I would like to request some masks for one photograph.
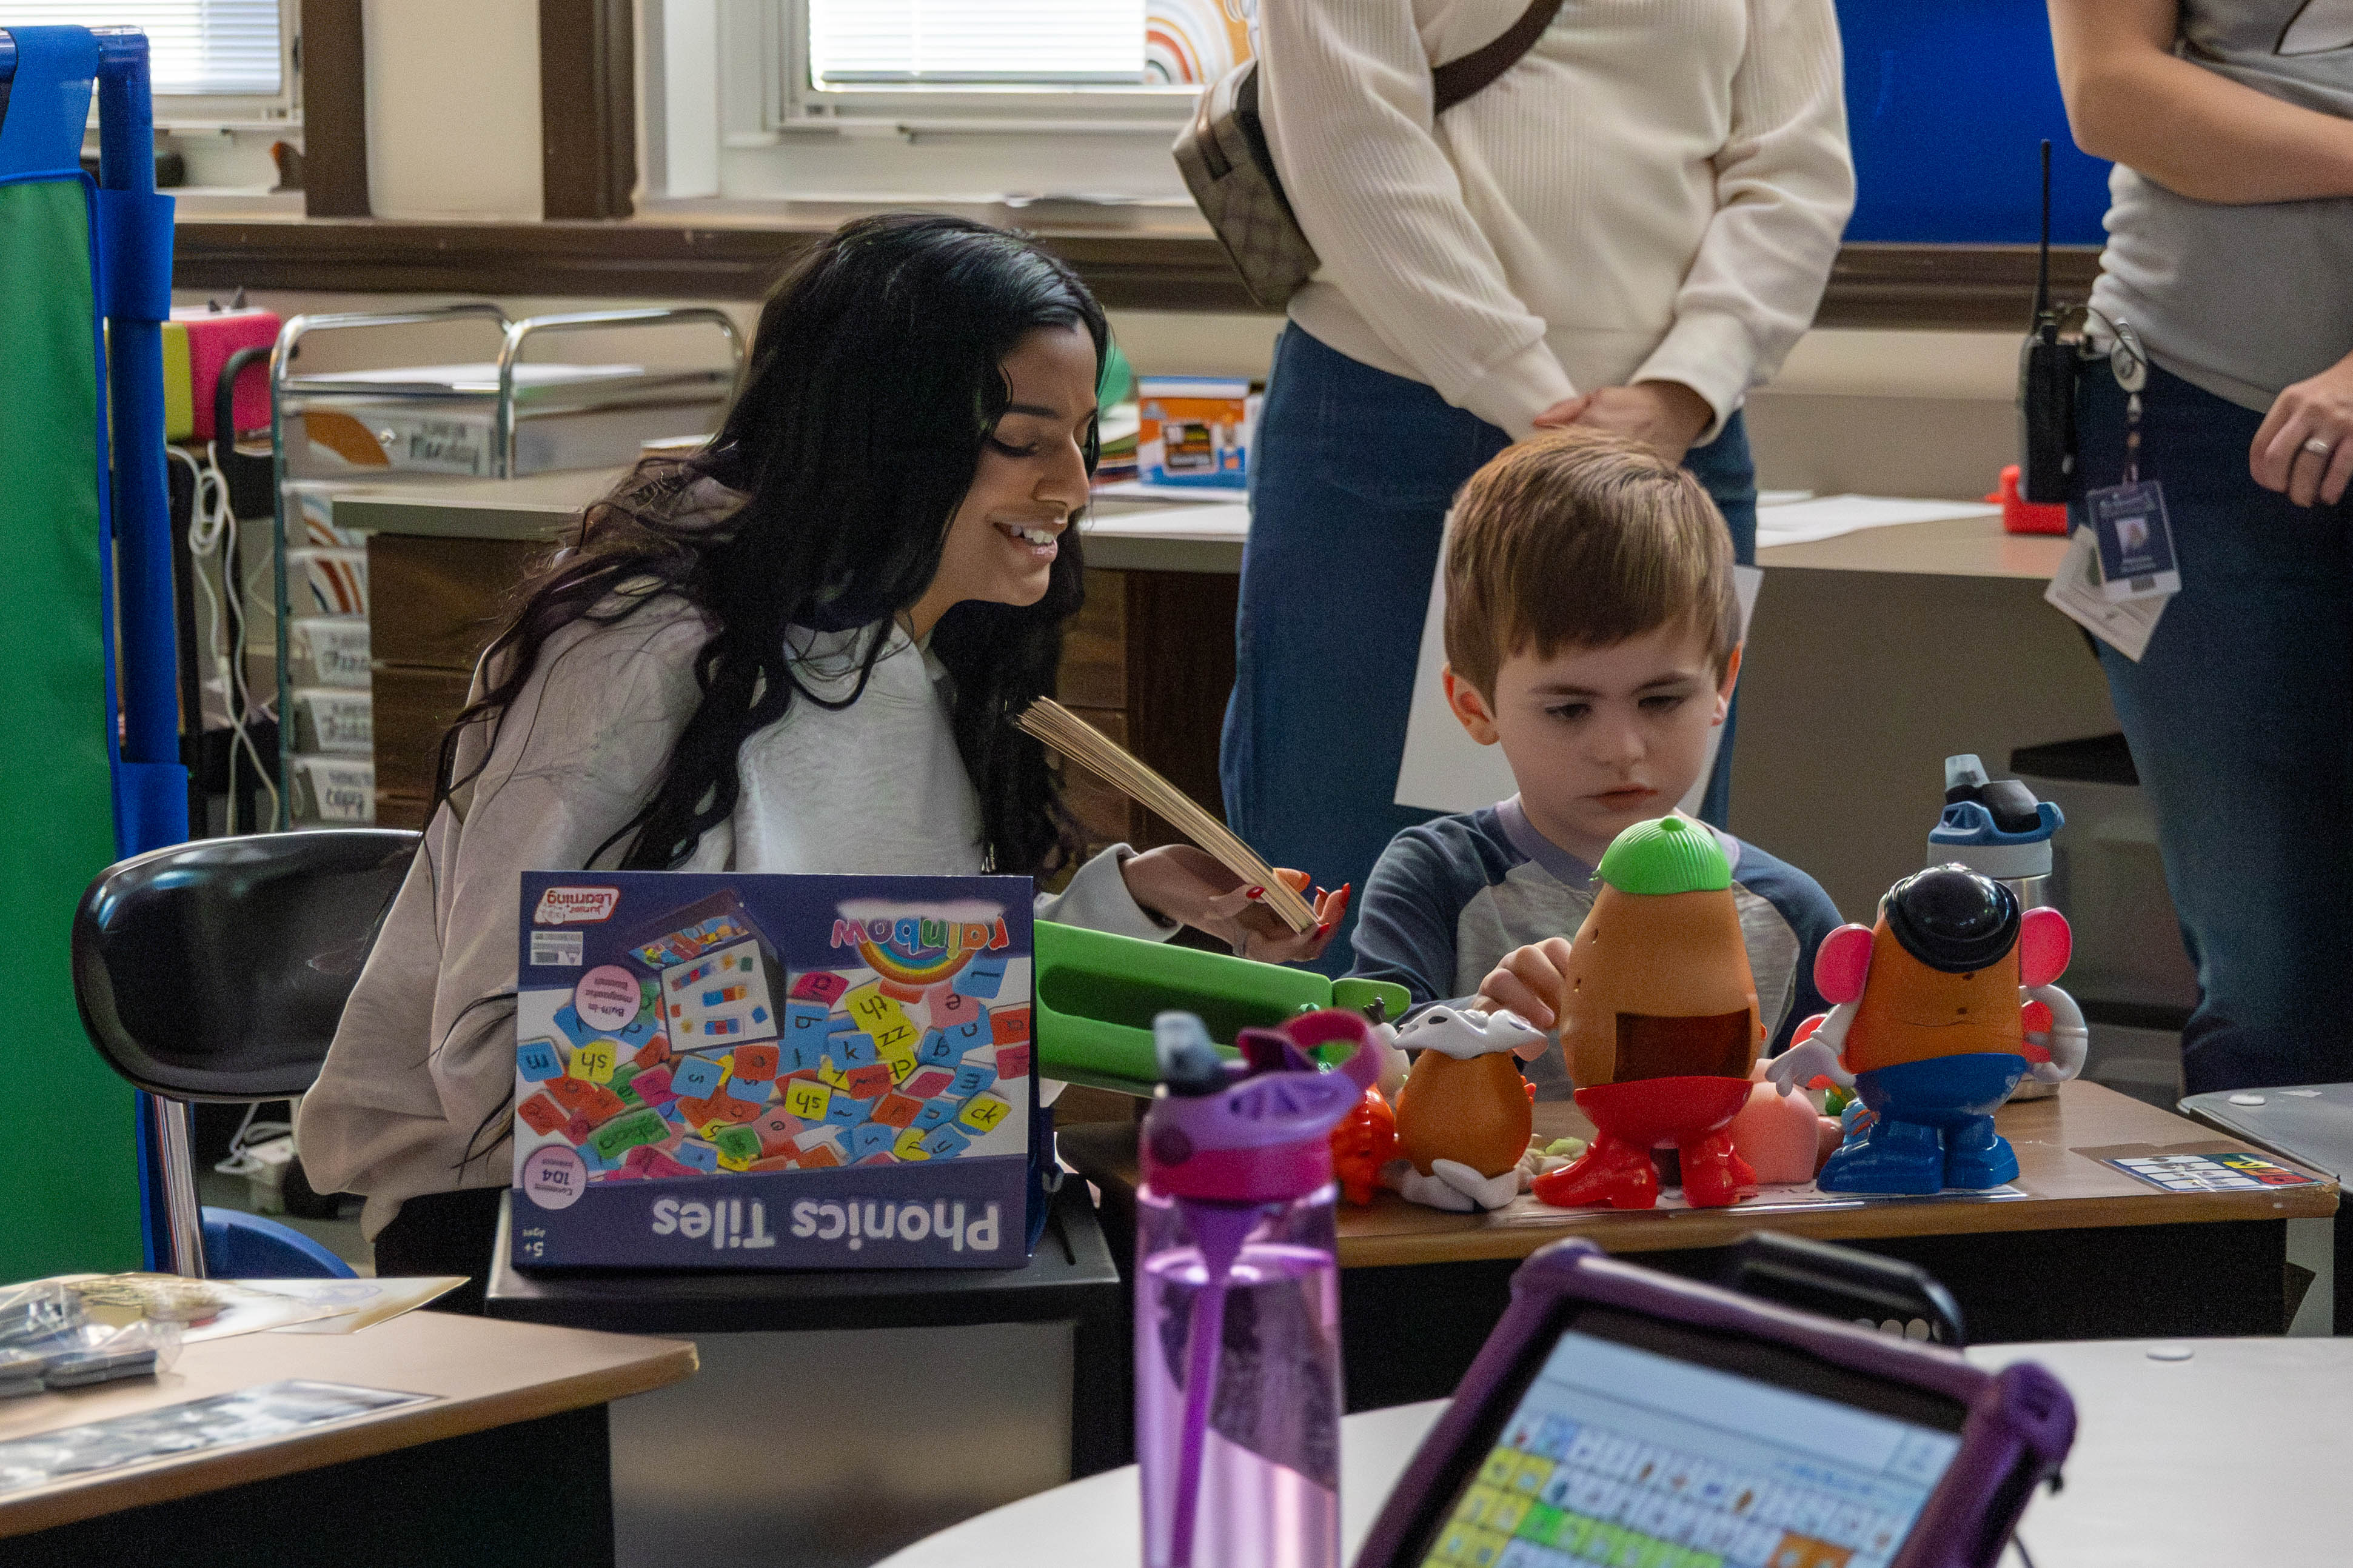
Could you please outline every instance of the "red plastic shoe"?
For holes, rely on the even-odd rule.
[[[1754,1171],[1734,1148],[1728,1131],[1720,1130],[1679,1144],[1684,1195],[1693,1207],[1729,1206],[1738,1201],[1744,1189],[1753,1193],[1757,1188]]]
[[[1535,1178],[1531,1187],[1535,1197],[1548,1205],[1566,1207],[1607,1204],[1620,1210],[1654,1207],[1660,1187],[1649,1150],[1604,1131],[1598,1132],[1594,1146],[1567,1167]]]

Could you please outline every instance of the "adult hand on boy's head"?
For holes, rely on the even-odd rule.
[[[1310,901],[1318,923],[1307,932],[1295,932],[1263,902],[1265,889],[1249,886],[1215,858],[1191,845],[1171,845],[1133,855],[1120,868],[1130,891],[1142,907],[1165,920],[1196,927],[1229,943],[1239,956],[1267,963],[1303,963],[1319,956],[1348,906],[1350,886],[1333,891],[1319,890]],[[1303,872],[1277,868],[1276,874],[1295,891],[1307,892],[1312,879]]]
[[[1642,443],[1674,463],[1681,463],[1694,441],[1715,419],[1714,410],[1695,390],[1677,381],[1646,381],[1628,386],[1604,387],[1589,395],[1575,416],[1558,419],[1552,409],[1538,416],[1538,426],[1566,425],[1609,431]]]
[[[1476,1005],[1485,1011],[1504,1010],[1516,1013],[1540,1029],[1554,1028],[1570,961],[1570,943],[1567,939],[1555,937],[1509,952],[1482,982]]]

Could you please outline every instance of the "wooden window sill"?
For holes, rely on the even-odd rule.
[[[374,218],[186,217],[177,225],[174,284],[188,289],[247,289],[344,292],[511,294],[609,299],[756,300],[800,250],[862,207],[795,203],[774,217],[729,212],[696,221],[659,212],[618,221],[427,222]],[[1840,328],[2026,330],[2033,295],[2033,247],[1862,244],[1842,247],[1815,324]],[[1256,310],[1217,241],[1191,214],[1153,208],[1120,209],[1102,221],[1077,222],[1036,209],[973,208],[972,216],[1028,228],[1076,268],[1107,306],[1122,309],[1255,313]],[[2053,251],[2052,288],[2061,298],[2082,300],[2097,272],[2097,249],[2069,247]]]

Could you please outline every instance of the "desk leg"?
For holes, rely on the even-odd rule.
[[[381,1455],[89,1520],[0,1543],[0,1560],[13,1568],[89,1568],[95,1563],[137,1563],[142,1568],[415,1568],[418,1564],[498,1563],[512,1568],[610,1568],[615,1560],[607,1407],[596,1405]]]
[[[1113,1309],[1093,1312],[1077,1319],[1073,1323],[1071,1405],[1072,1419],[1071,1464],[1073,1480],[1134,1462],[1131,1318],[1124,1299]]]

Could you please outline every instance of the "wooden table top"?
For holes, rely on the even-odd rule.
[[[1524,1257],[1565,1236],[1582,1235],[1614,1252],[1718,1247],[1765,1227],[1832,1242],[1916,1236],[2328,1216],[2336,1211],[2336,1184],[2242,1192],[2171,1193],[2147,1184],[2079,1151],[2144,1145],[2155,1150],[2248,1150],[2252,1146],[2093,1083],[2063,1084],[2058,1096],[2004,1106],[1996,1121],[2020,1158],[2022,1198],[1992,1200],[1964,1196],[1834,1206],[1634,1211],[1552,1208],[1525,1194],[1502,1210],[1482,1215],[1451,1214],[1408,1203],[1392,1193],[1380,1192],[1368,1208],[1342,1204],[1337,1224],[1342,1267],[1374,1267]],[[1137,1184],[1134,1127],[1103,1122],[1071,1127],[1057,1134],[1062,1158],[1092,1181],[1125,1193]],[[1590,1125],[1570,1101],[1535,1105],[1535,1128],[1540,1137],[1590,1136]]]
[[[429,1402],[398,1407],[269,1440],[222,1447],[0,1495],[0,1539],[104,1514],[302,1471],[604,1403],[679,1382],[696,1371],[696,1351],[691,1343],[494,1321],[447,1313],[417,1311],[348,1335],[254,1333],[186,1346],[172,1371],[159,1376],[0,1402],[0,1442],[226,1394],[285,1379],[304,1379],[432,1395]]]
[[[2046,582],[2054,575],[2065,553],[2066,539],[2052,535],[2013,535],[2004,532],[1999,517],[1980,517],[1874,528],[1806,543],[1760,546],[1757,552],[1758,566],[1926,575],[2020,579]]]

